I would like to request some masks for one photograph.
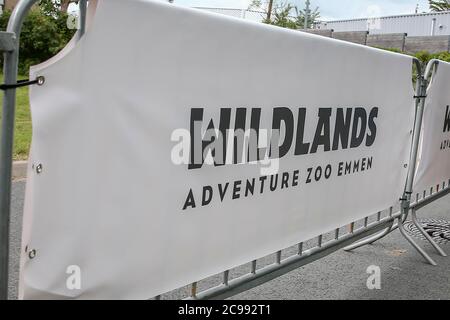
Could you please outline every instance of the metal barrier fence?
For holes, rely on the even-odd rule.
[[[376,212],[360,221],[356,221],[351,224],[319,236],[311,242],[300,243],[294,247],[280,250],[274,253],[274,261],[259,268],[257,264],[263,260],[250,261],[248,265],[248,272],[235,278],[230,277],[232,270],[225,270],[221,275],[221,284],[200,290],[201,281],[191,284],[189,299],[223,299],[253,288],[307,264],[322,258],[342,248],[352,250],[367,244],[372,243],[384,237],[398,228],[405,237],[422,255],[430,264],[436,264],[415,241],[405,231],[403,225],[411,210],[414,223],[433,245],[441,255],[445,255],[441,248],[429,237],[417,221],[416,211],[450,193],[450,182],[442,184],[442,189],[432,190],[430,194],[416,195],[415,202],[411,202],[414,178],[418,156],[420,138],[428,83],[434,67],[439,61],[431,61],[424,74],[419,60],[413,59],[414,63],[417,69],[416,93],[414,98],[416,102],[416,118],[413,135],[409,170],[404,194],[399,203],[399,208],[392,207],[382,212]],[[21,0],[15,9],[8,24],[7,32],[0,32],[0,48],[4,53],[4,67],[5,85],[1,86],[4,91],[0,163],[0,299],[8,299],[9,231],[11,194],[11,183],[13,136],[15,116],[15,108],[16,88],[25,85],[37,84],[43,85],[42,78],[26,82],[17,82],[17,74],[19,54],[19,37],[24,18],[31,8],[38,0]],[[78,33],[79,39],[85,31],[87,0],[81,0],[81,28]],[[159,296],[155,299],[160,299],[165,296]]]
[[[422,194],[416,193],[412,202],[413,191],[412,186],[414,182],[415,169],[417,163],[423,118],[428,87],[435,69],[439,65],[439,60],[433,59],[428,64],[421,79],[416,96],[418,100],[414,138],[412,152],[411,163],[414,167],[414,171],[409,171],[405,196],[402,200],[402,205],[404,208],[405,215],[402,223],[399,222],[394,228],[387,229],[380,234],[345,248],[346,251],[350,251],[368,244],[371,244],[383,238],[398,228],[401,233],[424,258],[430,265],[436,265],[436,263],[413,239],[413,238],[406,233],[403,223],[411,210],[412,221],[421,234],[427,239],[440,255],[447,256],[445,252],[439,246],[422,227],[417,218],[417,211],[436,201],[450,193],[450,180],[442,182],[442,185],[438,185],[422,192]]]

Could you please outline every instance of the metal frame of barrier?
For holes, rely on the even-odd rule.
[[[0,300],[6,300],[8,296],[9,262],[9,243],[10,221],[11,189],[14,132],[15,120],[16,94],[18,71],[20,34],[23,23],[28,13],[31,9],[39,0],[20,0],[12,13],[9,21],[6,32],[0,32],[0,50],[4,55],[4,82],[7,86],[4,90],[0,151],[0,256]],[[80,39],[85,31],[87,0],[80,0],[80,29],[78,33]],[[35,84],[43,85],[43,78],[40,82]]]
[[[359,222],[361,227],[355,230],[356,222],[352,223],[349,232],[340,236],[341,227],[327,234],[331,240],[326,242],[324,240],[326,235],[320,235],[313,240],[317,241],[315,246],[307,250],[303,250],[306,242],[298,243],[296,254],[290,256],[285,259],[281,259],[282,254],[281,250],[275,253],[275,261],[271,264],[265,266],[260,269],[256,269],[258,260],[251,261],[249,273],[231,280],[229,279],[230,270],[223,271],[223,279],[222,284],[197,293],[198,283],[191,284],[190,296],[186,300],[212,300],[225,299],[254,288],[279,277],[290,272],[327,256],[339,250],[352,243],[386,228],[391,228],[397,219],[401,217],[401,212],[393,213],[393,206],[387,210],[388,214],[385,218],[381,218],[382,212],[378,212],[373,216],[375,221],[369,224],[369,216]],[[156,299],[162,299],[159,295]]]
[[[445,190],[440,194],[439,193],[433,194],[433,188],[431,189],[431,193],[429,197],[419,202],[417,197],[416,203],[411,204],[412,186],[414,181],[415,169],[409,178],[411,183],[411,188],[408,189],[409,197],[408,201],[405,204],[405,220],[411,210],[412,214],[412,221],[416,227],[442,256],[446,256],[445,252],[433,240],[425,231],[418,221],[415,211],[439,199],[449,192],[449,190]],[[434,68],[439,64],[439,60],[433,59],[428,64],[424,73],[422,83],[420,110],[417,111],[422,114],[415,120],[421,122],[415,124],[419,129],[419,135],[418,139],[420,139],[423,116],[425,109],[425,103],[427,95],[428,86],[430,82]],[[436,265],[436,262],[427,254],[425,250],[420,247],[405,231],[403,223],[399,223],[399,229],[401,233],[420,254],[432,265]],[[418,150],[419,141],[417,141],[417,146],[412,150],[415,154],[414,161],[414,166],[417,166]],[[443,188],[445,189],[445,182]]]
[[[449,194],[450,192],[450,179],[448,183],[444,181],[440,190],[441,185],[436,186],[436,193],[432,187],[428,196],[424,190],[422,199],[420,199],[420,194],[416,194],[415,202],[411,203],[411,197],[413,193],[412,186],[414,181],[415,169],[417,162],[422,123],[424,113],[428,87],[430,83],[433,72],[439,64],[439,60],[435,59],[429,61],[421,80],[421,84],[418,89],[416,96],[418,100],[416,120],[415,128],[416,132],[414,137],[413,146],[411,157],[412,165],[408,174],[408,180],[404,199],[402,199],[402,203],[403,213],[396,226],[385,230],[381,233],[344,248],[347,252],[375,242],[390,234],[398,228],[407,241],[419,252],[428,263],[434,266],[437,264],[428,254],[411,236],[409,236],[404,228],[404,224],[411,211],[412,222],[419,231],[435,249],[439,255],[446,257],[447,255],[444,251],[431,237],[424,229],[418,220],[417,215],[417,211]]]
[[[342,248],[348,251],[376,241],[389,234],[399,227],[402,233],[425,258],[426,254],[403,229],[403,225],[406,220],[409,211],[413,184],[418,154],[427,86],[427,82],[424,77],[422,71],[422,66],[418,60],[414,58],[413,62],[417,70],[416,95],[415,93],[416,108],[415,122],[413,132],[412,146],[410,158],[410,164],[404,194],[400,200],[401,204],[399,212],[393,214],[393,208],[389,208],[389,216],[382,221],[380,212],[376,213],[376,222],[372,225],[367,224],[369,217],[364,218],[363,227],[355,231],[355,222],[351,223],[349,233],[341,238],[339,236],[339,229],[337,229],[335,239],[323,245],[322,243],[323,235],[318,236],[318,246],[304,253],[299,249],[298,255],[290,257],[283,261],[278,260],[273,264],[268,266],[258,271],[254,270],[255,261],[253,262],[251,273],[228,282],[228,277],[229,271],[224,271],[224,280],[222,284],[218,286],[199,293],[197,293],[197,283],[192,284],[191,297],[188,299],[224,299],[253,288],[276,278],[296,269],[333,253]],[[365,239],[360,242],[353,244],[361,239]],[[382,230],[380,234],[372,235]],[[301,249],[303,243],[298,245]],[[281,254],[278,252],[277,257]]]
[[[317,240],[317,246],[304,251],[304,243],[298,243],[296,254],[282,260],[282,250],[275,253],[275,262],[259,269],[257,267],[258,260],[252,261],[249,274],[230,280],[230,270],[224,271],[222,284],[198,293],[198,283],[191,284],[191,295],[189,299],[224,299],[253,288],[283,275],[302,266],[322,258],[342,248],[352,250],[367,244],[375,242],[399,228],[402,233],[411,243],[431,264],[435,262],[404,232],[403,225],[411,209],[413,212],[413,220],[418,225],[415,214],[417,210],[450,193],[450,180],[447,188],[411,205],[412,188],[415,170],[428,81],[433,67],[437,62],[430,63],[424,75],[420,62],[416,59],[412,59],[417,69],[416,100],[416,121],[414,127],[409,171],[404,194],[401,200],[400,211],[394,213],[394,207],[388,208],[386,217],[382,218],[382,211],[374,214],[374,222],[369,223],[371,216],[352,223],[347,234],[342,234],[340,228],[330,232],[330,240],[326,242],[326,235],[318,235]],[[39,0],[21,0],[16,7],[10,19],[6,32],[0,32],[0,51],[4,51],[4,79],[6,86],[4,90],[2,126],[0,150],[0,213],[0,301],[8,298],[9,240],[9,233],[11,194],[12,159],[15,117],[15,104],[17,81],[17,74],[19,55],[19,36],[24,19],[31,8]],[[87,0],[80,0],[80,29],[78,33],[78,40],[85,33]],[[362,226],[357,229],[357,223]],[[362,239],[363,241],[350,245]],[[440,252],[436,243],[435,248]],[[43,81],[36,83],[43,85]]]

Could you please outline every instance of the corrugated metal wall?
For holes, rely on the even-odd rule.
[[[321,29],[332,29],[337,32],[344,31],[368,31],[372,34],[405,33],[411,36],[450,35],[450,12],[443,12],[441,13],[437,13],[410,15],[396,16],[368,19],[361,19],[347,20],[323,22],[318,25]]]
[[[267,13],[257,11],[244,9],[222,8],[197,7],[195,8],[197,9],[204,10],[233,17],[240,18],[257,22],[261,22],[265,17]]]

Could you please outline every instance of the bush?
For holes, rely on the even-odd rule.
[[[28,15],[24,22],[21,34],[20,46],[19,74],[28,74],[29,67],[47,60],[59,52],[68,42],[74,36],[74,30],[70,30],[67,26],[66,22],[68,17],[67,13],[59,12],[50,14],[43,11],[37,6]],[[6,10],[0,17],[0,26],[1,30],[6,30],[7,25],[11,12]],[[3,68],[3,57],[1,57],[1,65]]]
[[[424,51],[423,51],[413,55],[417,58],[424,64],[427,64],[430,60],[434,59],[438,59],[446,62],[450,62],[450,53],[448,52],[443,52],[432,54],[428,52]]]
[[[433,59],[432,58],[430,53],[425,51],[423,51],[416,53],[414,56],[420,61],[424,64],[427,64],[429,60]]]
[[[450,62],[450,53],[448,52],[442,52],[440,53],[434,54],[432,55],[432,59],[438,59],[446,62]]]

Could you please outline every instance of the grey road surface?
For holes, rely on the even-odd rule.
[[[450,300],[450,258],[444,258],[435,254],[429,244],[418,240],[437,262],[439,266],[432,266],[425,263],[419,255],[397,231],[376,244],[359,249],[352,253],[340,251],[321,260],[301,268],[259,287],[234,297],[233,299],[260,299],[264,300],[279,299],[287,300],[332,299],[431,299]],[[17,291],[21,222],[24,198],[25,182],[19,181],[13,184],[11,243],[11,260],[10,299],[17,299]],[[450,220],[450,196],[434,203],[419,213],[421,218],[436,218]],[[368,290],[367,285],[368,276],[367,269],[371,266],[378,266],[381,270],[381,290]],[[163,296],[163,299],[178,299],[187,293],[187,287]],[[450,255],[450,244],[442,246]]]

